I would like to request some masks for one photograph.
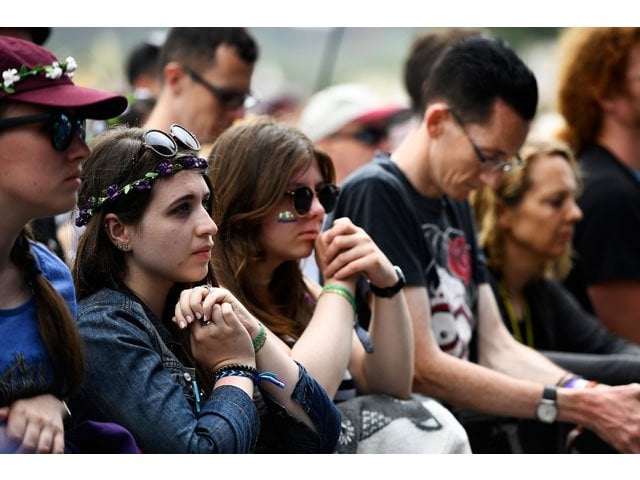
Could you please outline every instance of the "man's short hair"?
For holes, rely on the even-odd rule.
[[[255,63],[258,57],[258,47],[256,42],[245,28],[237,27],[225,27],[179,28],[171,28],[160,52],[159,61],[159,68],[163,68],[166,64],[172,61],[177,61],[197,71],[201,71],[210,66],[215,59],[216,51],[220,45],[228,45],[233,47],[241,59],[250,64]]]
[[[443,51],[450,45],[471,36],[482,35],[484,31],[478,28],[451,28],[444,31],[429,31],[420,35],[414,39],[404,64],[404,84],[411,101],[411,108],[415,114],[420,113],[422,94],[425,84],[433,66]]]
[[[512,49],[502,39],[482,37],[469,37],[448,47],[442,54],[434,66],[423,93],[421,113],[433,102],[444,101],[466,122],[484,123],[490,117],[495,100],[500,99],[515,110],[524,120],[531,120],[535,115],[538,99],[537,81],[533,73]]]

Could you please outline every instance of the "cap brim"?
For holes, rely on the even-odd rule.
[[[78,114],[88,118],[102,120],[116,117],[126,109],[128,102],[124,96],[105,91],[68,84],[32,90],[11,95],[11,100],[20,102],[61,109],[74,109]]]
[[[374,122],[388,119],[406,110],[405,108],[397,106],[389,106],[387,107],[383,107],[371,110],[364,114],[359,116],[355,119],[353,121],[360,123]]]

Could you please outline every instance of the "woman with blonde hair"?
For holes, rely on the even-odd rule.
[[[571,268],[571,241],[576,223],[580,221],[582,213],[576,202],[580,187],[580,176],[572,151],[564,143],[539,141],[526,143],[521,153],[524,163],[506,173],[497,189],[483,188],[474,193],[472,201],[478,225],[480,242],[485,251],[495,293],[504,323],[517,340],[541,351],[555,362],[577,374],[606,384],[625,384],[640,380],[640,347],[608,331],[597,319],[584,310],[560,282]],[[576,381],[572,375],[568,375],[560,381],[566,384]]]

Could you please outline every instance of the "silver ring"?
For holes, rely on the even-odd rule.
[[[211,320],[205,320],[207,321],[200,320],[201,327],[202,326],[208,326],[208,325],[213,323],[213,321]]]

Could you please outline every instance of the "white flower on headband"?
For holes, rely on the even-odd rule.
[[[37,65],[31,69],[23,65],[19,69],[13,68],[5,70],[2,74],[2,83],[0,83],[0,88],[8,94],[16,93],[13,86],[22,79],[29,76],[37,75],[44,72],[46,77],[53,80],[59,80],[65,73],[69,78],[73,78],[73,74],[77,68],[77,64],[74,58],[69,55],[63,64],[55,60],[51,65],[43,66]]]
[[[3,85],[7,87],[11,87],[15,82],[19,81],[21,77],[17,74],[17,69],[14,68],[12,69],[7,70],[2,74],[3,78]]]
[[[49,69],[45,69],[46,73],[46,77],[55,80],[59,79],[62,75],[63,71],[58,62],[56,61],[57,62],[53,62],[53,63]]]

